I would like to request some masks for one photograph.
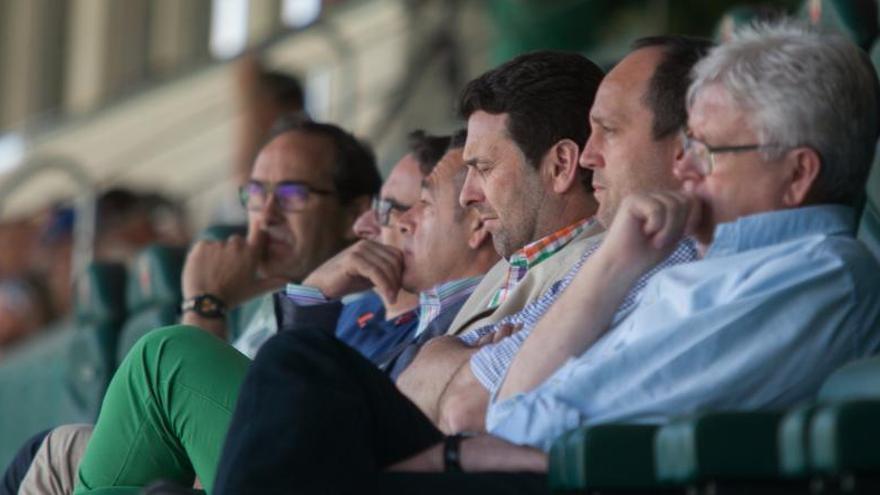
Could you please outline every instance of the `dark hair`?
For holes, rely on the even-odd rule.
[[[336,125],[308,120],[292,120],[281,125],[275,125],[270,141],[282,134],[289,132],[301,132],[324,136],[331,140],[335,154],[335,167],[333,173],[333,180],[340,202],[344,205],[348,204],[356,198],[363,196],[372,196],[378,193],[382,183],[382,179],[377,167],[375,157],[370,147],[346,131]]]
[[[299,80],[294,76],[284,72],[274,71],[262,71],[259,76],[260,85],[270,94],[272,99],[277,106],[286,111],[301,110],[304,106],[304,90]]]
[[[422,130],[414,130],[408,136],[408,146],[418,163],[420,171],[424,176],[428,176],[446,152],[450,142],[450,136],[436,136],[428,134]]]
[[[538,168],[543,157],[552,146],[562,139],[571,139],[582,149],[589,135],[588,115],[598,86],[604,74],[598,66],[579,54],[554,51],[538,51],[519,56],[469,82],[460,96],[459,109],[461,116],[466,119],[473,113],[480,110],[492,114],[506,113],[508,117],[507,129],[512,140],[517,144],[533,167]]]
[[[451,137],[450,143],[448,149],[454,149],[463,148],[466,142],[467,136],[467,129],[463,128],[454,132]]]
[[[691,70],[696,63],[707,54],[715,44],[709,39],[676,35],[662,35],[640,38],[632,44],[632,51],[644,48],[657,47],[663,50],[665,56],[655,69],[643,100],[653,113],[652,133],[655,140],[664,138],[684,128],[687,122],[686,93],[692,79]]]

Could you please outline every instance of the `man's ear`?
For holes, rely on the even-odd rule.
[[[562,194],[566,192],[574,185],[579,184],[579,167],[580,147],[573,141],[569,139],[562,139],[552,146],[545,156],[545,166],[553,187],[553,191],[558,194]]]
[[[783,204],[788,207],[797,207],[809,202],[815,193],[814,185],[822,167],[820,155],[814,149],[806,147],[800,147],[789,151],[788,159],[792,161],[788,173],[788,183],[783,195]]]
[[[477,250],[486,242],[491,243],[491,235],[475,209],[469,207],[464,220],[468,226],[468,246],[473,250]]]
[[[344,206],[343,215],[344,215],[342,228],[344,229],[343,235],[344,239],[349,242],[353,242],[359,240],[358,236],[354,231],[354,225],[358,218],[367,210],[371,207],[371,197],[366,195],[362,195],[353,199],[349,204]]]

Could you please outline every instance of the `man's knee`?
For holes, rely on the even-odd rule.
[[[209,358],[214,355],[213,349],[229,347],[226,343],[205,331],[193,326],[183,325],[172,325],[151,331],[138,340],[127,355],[126,360],[148,358],[160,356],[170,356],[185,355],[191,359],[196,359],[200,353],[207,353]]]

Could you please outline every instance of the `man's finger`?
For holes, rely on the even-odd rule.
[[[386,300],[392,303],[396,301],[397,295],[399,288],[399,279],[393,275],[393,270],[384,263],[374,259],[368,262],[365,256],[358,259],[358,262],[355,267],[358,275],[369,280]]]
[[[363,251],[358,254],[357,258],[358,263],[378,269],[382,273],[385,278],[393,284],[399,282],[402,272],[402,265],[394,258],[390,258],[371,251]]]

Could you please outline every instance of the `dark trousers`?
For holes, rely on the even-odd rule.
[[[446,474],[382,473],[385,468],[440,442],[444,436],[415,405],[399,392],[395,385],[369,361],[325,331],[316,328],[293,332],[280,332],[263,346],[250,367],[242,387],[218,467],[214,493],[219,495],[249,493],[349,493],[379,490],[388,493],[432,493],[469,492],[472,486],[475,493],[540,493],[546,491],[546,479],[541,475],[496,473],[451,476]]]
[[[33,436],[22,445],[7,468],[0,482],[0,495],[14,495],[18,493],[19,487],[31,465],[34,458],[42,443],[45,438],[51,431],[51,429],[41,432]]]

